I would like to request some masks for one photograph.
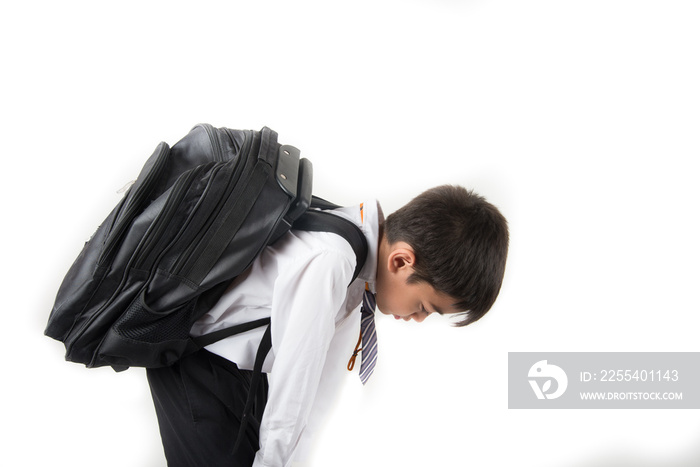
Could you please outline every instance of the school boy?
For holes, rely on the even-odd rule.
[[[457,326],[465,326],[481,318],[492,307],[501,287],[508,247],[508,225],[499,211],[482,197],[459,186],[442,186],[426,191],[385,219],[376,200],[333,211],[359,225],[369,244],[368,257],[357,279],[349,285],[357,260],[347,241],[332,233],[293,230],[265,250],[245,273],[237,278],[215,306],[195,324],[191,334],[200,335],[240,323],[271,316],[272,348],[262,369],[270,378],[266,401],[259,401],[256,410],[262,414],[258,438],[249,433],[238,452],[231,452],[238,433],[257,348],[264,330],[254,330],[219,341],[167,368],[149,369],[148,374],[168,466],[235,466],[276,467],[289,466],[301,452],[300,443],[339,384],[357,345],[361,319],[360,304],[364,303],[364,317],[374,317],[370,309],[375,296],[378,310],[397,319],[422,321],[432,313],[460,315]],[[362,343],[368,367],[372,366],[381,342]],[[375,337],[372,324],[363,319],[364,333]]]

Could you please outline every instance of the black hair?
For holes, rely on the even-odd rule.
[[[475,193],[460,186],[444,185],[427,190],[387,217],[384,226],[384,234],[390,244],[400,241],[407,242],[413,249],[415,254],[414,273],[408,278],[409,283],[426,282],[436,290],[456,300],[453,306],[465,317],[455,326],[465,326],[478,320],[491,308],[499,293],[505,270],[509,238],[507,221],[497,208]]]

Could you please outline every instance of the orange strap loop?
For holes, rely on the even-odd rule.
[[[348,363],[347,367],[348,371],[352,371],[354,367],[355,361],[358,354],[362,349],[360,348],[362,336],[362,334],[360,331],[360,335],[354,351]]]

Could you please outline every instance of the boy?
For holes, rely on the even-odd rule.
[[[348,243],[335,234],[292,230],[272,246],[267,247],[246,272],[237,278],[216,305],[194,325],[192,335],[200,335],[237,324],[271,316],[272,349],[262,369],[271,376],[254,410],[260,415],[259,438],[249,430],[239,450],[233,452],[249,387],[256,350],[264,330],[254,330],[219,341],[171,366],[147,371],[169,466],[289,466],[296,456],[302,436],[338,383],[346,367],[352,370],[360,342],[355,346],[361,315],[357,308],[364,302],[362,326],[366,338],[374,336],[371,312],[375,294],[377,309],[398,319],[422,321],[432,313],[462,315],[456,326],[464,326],[481,318],[492,306],[500,290],[508,248],[507,222],[497,209],[480,196],[459,186],[441,186],[424,192],[384,220],[379,204],[375,201],[333,211],[359,225],[368,242],[368,257],[357,279],[348,286],[357,260]],[[377,351],[376,342],[362,342],[362,358],[370,373]],[[367,372],[361,367],[360,376],[366,383]]]

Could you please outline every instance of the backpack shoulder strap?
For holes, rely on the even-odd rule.
[[[292,228],[299,230],[334,233],[344,238],[350,245],[355,253],[356,259],[356,267],[352,278],[351,283],[357,278],[365,262],[368,252],[368,246],[366,238],[359,227],[352,222],[346,219],[326,211],[309,210],[293,223]]]
[[[331,210],[336,209],[342,206],[337,205],[322,198],[312,195],[310,205],[311,208],[315,208],[327,210]]]

